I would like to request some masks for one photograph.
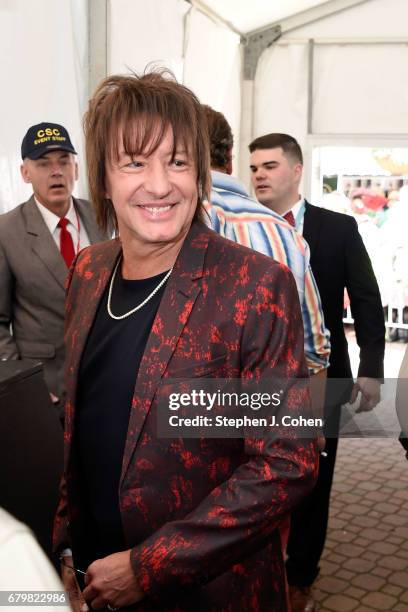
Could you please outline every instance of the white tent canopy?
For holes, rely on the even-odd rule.
[[[302,13],[309,9],[326,3],[326,0],[274,0],[270,1],[260,0],[251,0],[250,4],[248,0],[206,0],[204,4],[239,31],[245,34],[279,21],[296,14]]]
[[[102,77],[108,74],[133,70],[140,72],[149,64],[165,66],[172,70],[178,79],[194,90],[202,101],[223,112],[231,124],[235,138],[235,171],[244,181],[248,181],[247,144],[252,138],[270,131],[286,131],[297,137],[305,152],[306,166],[304,191],[309,196],[314,184],[309,167],[314,145],[327,145],[405,146],[407,142],[408,76],[406,72],[408,4],[405,0],[250,0],[57,0],[0,0],[1,41],[3,96],[0,122],[0,213],[14,207],[31,192],[19,175],[21,141],[29,125],[46,120],[62,123],[68,128],[76,145],[81,172],[77,195],[86,195],[81,121],[89,95]]]

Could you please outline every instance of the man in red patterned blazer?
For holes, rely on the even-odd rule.
[[[279,530],[292,509],[313,487],[316,471],[316,446],[313,439],[299,439],[295,431],[262,437],[232,438],[164,438],[157,435],[158,398],[167,379],[244,379],[255,383],[276,377],[287,380],[306,377],[301,314],[296,287],[289,269],[271,259],[220,237],[201,222],[202,204],[210,189],[208,135],[201,105],[192,92],[161,74],[108,77],[95,92],[84,121],[90,189],[102,229],[114,222],[119,238],[82,250],[76,261],[69,280],[66,311],[67,379],[65,470],[55,528],[55,547],[62,552],[62,576],[75,609],[115,609],[174,611],[288,611],[285,576]],[[308,405],[307,391],[293,393],[286,409],[294,417]],[[77,573],[84,574],[83,585],[76,582]]]

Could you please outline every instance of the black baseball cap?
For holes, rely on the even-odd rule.
[[[61,125],[47,122],[43,122],[29,128],[22,142],[21,149],[22,159],[29,158],[34,160],[39,158],[48,152],[55,150],[61,150],[76,154],[76,152],[72,144],[67,130]]]

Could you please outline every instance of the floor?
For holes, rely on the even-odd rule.
[[[394,422],[389,413],[380,437],[344,438],[340,440],[332,496],[328,537],[325,551],[321,564],[321,574],[315,584],[314,593],[321,612],[362,612],[389,611],[408,612],[408,463],[403,449],[391,431]],[[385,368],[387,377],[396,377],[406,345],[402,343],[388,343],[387,347]],[[351,354],[355,365],[358,357],[358,350],[351,335]],[[391,401],[378,408],[380,412],[392,413]],[[387,384],[395,388],[395,381],[388,380]]]

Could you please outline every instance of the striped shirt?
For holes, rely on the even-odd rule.
[[[205,203],[205,207],[209,215],[213,229],[226,238],[269,256],[289,267],[294,276],[298,289],[304,327],[305,354],[310,374],[314,374],[328,367],[330,351],[329,331],[325,328],[323,313],[319,293],[309,264],[310,254],[308,245],[301,235],[280,216],[249,197],[244,188],[235,178],[223,173],[212,171],[213,188],[211,194],[211,203]]]

